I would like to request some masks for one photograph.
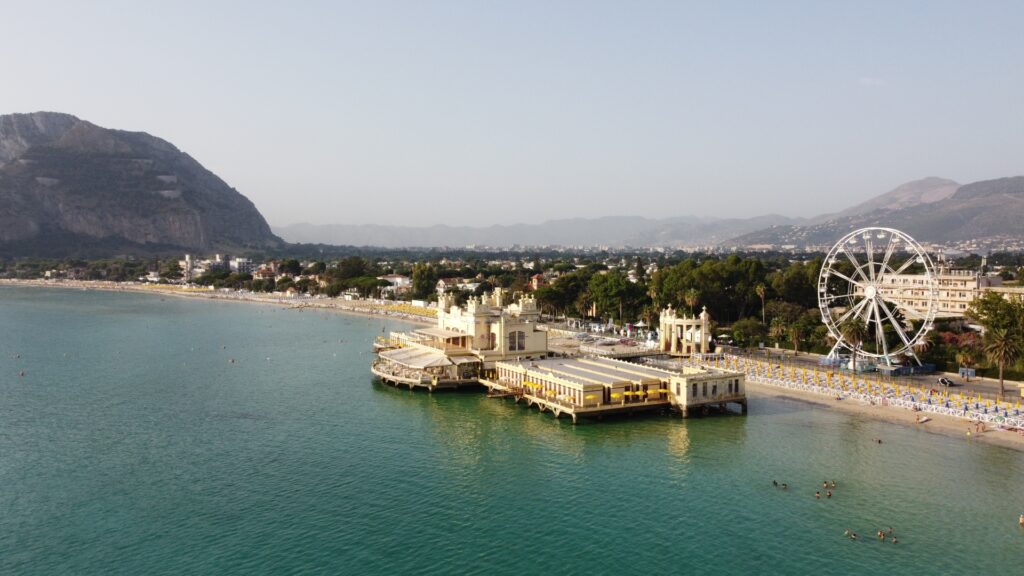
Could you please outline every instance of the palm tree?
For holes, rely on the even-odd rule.
[[[762,302],[762,324],[765,325],[765,302],[766,288],[763,284],[759,284],[755,286],[755,291],[760,298]]]
[[[699,301],[700,297],[700,292],[693,288],[689,288],[691,289],[686,290],[683,296],[683,300],[690,309],[691,316],[693,314],[694,307],[695,307]]]
[[[867,324],[854,315],[843,322],[839,327],[839,331],[842,338],[853,347],[852,362],[852,368],[854,373],[856,373],[856,357],[862,343],[869,336]]]
[[[1021,344],[1017,336],[1002,328],[997,328],[989,331],[984,337],[984,351],[989,361],[997,365],[999,369],[1000,399],[1004,396],[1004,367],[1013,364],[1021,354]]]
[[[789,328],[788,333],[793,345],[794,355],[797,355],[799,342],[803,335],[803,329],[800,325],[796,324],[792,324]]]
[[[593,301],[591,294],[587,291],[583,291],[579,295],[574,303],[577,311],[582,319],[590,316],[591,308]]]
[[[769,328],[769,335],[777,342],[786,336],[786,327],[781,318],[775,317]]]
[[[974,352],[968,349],[957,353],[956,356],[956,360],[959,366],[966,368],[972,368],[976,362],[976,358]],[[969,381],[969,375],[966,380]]]

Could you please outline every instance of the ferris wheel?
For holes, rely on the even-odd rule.
[[[932,261],[921,245],[905,233],[890,228],[870,227],[851,232],[838,241],[825,257],[818,280],[818,302],[823,322],[836,342],[828,356],[835,358],[844,350],[861,357],[891,365],[898,362],[901,356],[911,357],[920,365],[915,350],[932,328],[938,309],[938,281]],[[842,326],[848,321],[865,323],[864,337],[858,342],[848,342]]]

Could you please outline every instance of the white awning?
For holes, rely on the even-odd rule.
[[[381,352],[379,356],[388,360],[411,368],[420,369],[432,367],[452,366],[452,362],[441,352],[424,348],[410,346]]]
[[[439,328],[423,328],[415,331],[417,333],[437,338],[446,339],[469,336],[468,334]]]

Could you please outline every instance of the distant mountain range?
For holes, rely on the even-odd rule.
[[[773,215],[748,219],[726,219],[679,217],[660,220],[629,216],[580,219],[551,220],[538,224],[517,224],[482,227],[460,227],[441,225],[418,227],[375,225],[323,225],[299,224],[274,228],[275,233],[291,242],[343,245],[368,245],[386,247],[425,247],[474,245],[504,247],[519,245],[584,246],[712,246],[736,236],[762,229],[767,226],[799,223],[803,220]]]
[[[859,227],[879,225],[901,229],[920,241],[933,242],[951,242],[1000,237],[1024,238],[1024,177],[1005,178],[964,185],[943,178],[929,177],[904,184],[891,191],[839,212],[805,219],[774,215],[742,219],[683,217],[656,219],[636,217],[554,220],[536,224],[497,225],[485,227],[349,225],[322,225],[300,224],[273,228],[276,233],[291,242],[392,247],[432,247],[482,245],[500,247],[528,245],[637,247],[658,246],[687,248],[788,246],[811,247],[831,244],[845,233]]]
[[[1024,177],[1019,176],[978,182],[961,186],[951,181],[932,178],[909,183],[861,205],[859,209],[814,219],[802,225],[779,225],[739,236],[724,243],[730,246],[784,245],[819,246],[831,244],[845,232],[867,226],[886,226],[904,231],[920,241],[940,243],[951,243],[998,238],[1024,239]]]
[[[623,216],[476,227],[299,224],[272,229],[249,200],[173,145],[149,134],[103,128],[64,113],[40,112],[0,116],[0,256],[96,257],[123,254],[145,255],[183,252],[267,252],[286,247],[276,233],[291,243],[386,247],[547,246],[671,247],[684,248],[784,246],[811,247],[829,245],[846,232],[861,226],[880,225],[898,228],[925,242],[945,242],[1024,237],[1024,176],[964,184],[933,177],[907,183],[889,192],[839,212],[806,219],[769,215],[752,218],[705,218],[686,216],[658,219]]]
[[[240,251],[264,249],[283,245],[251,202],[189,156],[162,139],[144,133],[105,129],[65,113],[41,112],[0,116],[0,255],[31,256],[107,256],[115,254],[146,254],[188,251]]]

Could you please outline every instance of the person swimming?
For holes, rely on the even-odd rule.
[[[832,493],[830,490],[826,492],[826,496],[827,498],[831,498],[832,497]]]
[[[836,488],[836,481],[834,480],[832,480],[830,484],[831,489],[832,488]]]
[[[786,483],[782,483],[781,486],[782,489],[784,490],[788,490],[788,484]]]
[[[818,499],[820,499],[821,495],[820,491],[816,491],[815,496]]]
[[[772,484],[774,487],[778,487],[779,485],[777,481],[773,479]]]
[[[885,537],[885,535],[884,531],[880,530],[877,532],[877,536],[880,541],[884,541]]]
[[[896,536],[893,536],[891,540],[892,543],[895,544],[898,542]]]

